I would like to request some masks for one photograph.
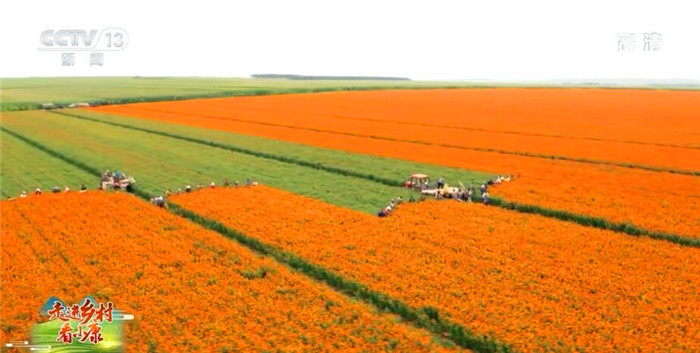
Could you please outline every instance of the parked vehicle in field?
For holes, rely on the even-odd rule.
[[[136,182],[134,178],[128,175],[117,170],[114,173],[108,170],[103,172],[101,176],[100,189],[105,190],[110,187],[114,189],[122,189],[130,192],[133,186]]]
[[[415,173],[417,174],[411,174],[408,179],[404,183],[404,187],[420,191],[421,190],[430,184],[430,177],[425,174]]]

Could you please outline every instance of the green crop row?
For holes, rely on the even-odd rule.
[[[100,169],[120,170],[134,177],[139,187],[153,194],[163,193],[166,188],[174,191],[188,184],[194,187],[199,184],[206,185],[213,181],[219,184],[226,178],[232,183],[236,181],[243,182],[249,178],[268,185],[349,208],[373,214],[387,204],[390,199],[399,196],[406,198],[410,196],[411,190],[386,185],[361,178],[342,175],[299,165],[218,148],[212,146],[84,120],[63,117],[38,111],[12,114],[21,114],[4,120],[3,127],[40,143],[49,148],[73,159],[85,162]]]
[[[53,157],[57,158],[74,166],[96,177],[100,177],[100,171],[76,159],[70,157],[64,154],[51,149],[34,140],[30,139],[3,126],[0,126],[0,131],[4,132],[16,138]]]
[[[73,189],[79,188],[82,184],[89,183],[95,180],[94,176],[41,150],[2,130],[0,134],[0,151],[2,163],[0,165],[0,191],[3,197],[17,197],[21,191],[32,192],[36,188],[47,190],[55,186],[62,188],[68,186]]]
[[[253,156],[277,161],[328,172],[344,176],[364,179],[393,187],[400,187],[404,184],[400,181],[379,177],[371,174],[329,166],[324,164],[281,155],[257,151],[215,141],[198,138],[145,128],[132,126],[127,124],[100,120],[59,111],[53,112],[62,115],[106,124],[110,125],[158,135],[204,145]]]
[[[314,164],[346,170],[360,171],[364,174],[369,174],[376,176],[379,180],[390,181],[387,185],[396,185],[408,178],[410,174],[417,173],[428,174],[435,178],[443,177],[451,183],[464,182],[476,182],[493,178],[495,174],[399,159],[349,152],[335,149],[325,148],[249,135],[239,134],[178,124],[103,113],[80,109],[62,111],[72,117],[107,123],[111,125],[127,128],[137,128],[143,131],[195,138],[199,140],[232,146],[242,149],[280,156],[284,156]]]

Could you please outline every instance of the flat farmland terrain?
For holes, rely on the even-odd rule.
[[[497,339],[512,343],[520,351],[592,351],[599,352],[634,351],[640,344],[652,351],[694,351],[700,349],[700,329],[695,321],[700,314],[700,255],[696,250],[647,239],[638,239],[532,215],[524,215],[476,204],[431,202],[401,205],[395,215],[384,220],[265,187],[207,190],[173,197],[173,202],[261,240],[290,251],[416,306],[430,306],[479,333],[493,333]],[[259,222],[264,217],[275,218],[275,223]]]
[[[281,153],[279,159],[263,158],[253,155],[213,147],[207,143],[202,144],[60,115],[43,111],[27,111],[4,114],[3,125],[8,131],[30,139],[61,156],[91,166],[93,175],[91,189],[97,186],[100,172],[111,168],[134,174],[139,189],[154,194],[163,193],[167,188],[174,192],[187,186],[208,185],[213,181],[220,185],[225,178],[232,184],[236,182],[242,183],[250,179],[373,214],[392,198],[399,196],[409,199],[411,192],[401,187],[403,179],[413,172],[424,171],[420,165],[380,158],[368,158],[346,154],[266,142],[272,146],[264,150],[265,144],[247,143],[251,150]],[[369,170],[384,170],[383,174],[397,179],[387,184],[342,174],[349,164]],[[463,181],[488,179],[494,175],[450,168],[433,167],[431,171],[439,172],[447,177]],[[324,158],[328,160],[325,165],[340,169],[328,171],[316,168],[315,164]],[[12,194],[21,192],[20,185],[7,184],[7,193]],[[38,171],[44,166],[39,161],[29,159],[24,164],[30,167],[36,162]],[[284,156],[309,163],[304,165],[285,162]],[[84,180],[75,178],[72,185],[75,189]],[[43,185],[50,189],[53,180],[47,180]],[[211,137],[199,135],[209,141]]]
[[[52,186],[59,186],[62,190],[66,186],[77,189],[84,183],[94,183],[95,176],[70,164],[55,158],[43,151],[37,149],[16,137],[4,132],[0,132],[0,144],[2,152],[2,162],[0,166],[1,186],[0,191],[4,198],[16,196],[23,191],[33,193],[37,187],[47,192]]]
[[[692,117],[700,113],[700,93],[692,92],[576,89],[504,89],[495,89],[347,92],[197,100],[177,102],[159,102],[94,108],[101,111],[156,118],[163,112],[163,119],[169,119],[168,113],[205,120],[216,119],[225,126],[226,121],[272,126],[286,126],[302,130],[314,130],[463,147],[487,149],[643,164],[660,167],[700,170],[700,130]]]
[[[28,339],[32,325],[47,320],[36,310],[52,296],[71,302],[91,295],[135,316],[125,326],[125,352],[341,351],[374,352],[468,351],[478,353],[543,352],[700,352],[700,91],[680,90],[467,87],[467,83],[393,81],[196,78],[35,78],[3,80],[0,148],[0,252],[0,344]],[[105,171],[125,173],[136,179],[128,190],[96,190]],[[414,174],[428,174],[432,182],[428,192],[404,184]],[[473,189],[472,199],[453,200],[460,194],[448,188]],[[97,106],[68,108],[73,102],[90,102]],[[48,102],[58,104],[57,109],[35,109]],[[446,188],[437,190],[436,180],[446,179]]]
[[[389,315],[378,314],[368,306],[352,302],[338,293],[296,274],[268,259],[260,258],[248,249],[129,195],[91,191],[86,193],[44,195],[11,202],[2,201],[2,281],[4,288],[2,301],[3,327],[15,327],[2,332],[2,342],[23,340],[28,336],[25,328],[38,319],[38,311],[28,316],[25,307],[39,308],[51,295],[67,301],[78,301],[87,293],[93,293],[97,299],[115,301],[125,312],[134,313],[139,319],[126,323],[126,348],[131,352],[160,351],[262,351],[279,349],[292,350],[374,351],[395,350],[410,352],[419,351],[448,351],[427,334],[400,323]],[[84,239],[90,239],[90,246],[83,246]]]
[[[293,80],[287,79],[254,78],[145,77],[69,77],[3,78],[0,94],[0,111],[39,109],[46,103],[65,105],[76,103],[111,104],[134,102],[172,100],[201,97],[239,96],[362,89],[453,87],[470,87],[476,84],[460,83],[367,79],[344,80],[336,79]]]
[[[508,200],[606,218],[615,222],[629,223],[654,230],[697,237],[700,224],[699,133],[700,123],[698,119],[700,96],[697,92],[559,89],[488,89],[484,90],[452,90],[345,92],[299,95],[197,100],[97,107],[90,111],[122,115],[259,136],[373,155],[494,173],[519,175],[520,180],[498,189],[497,194]]]

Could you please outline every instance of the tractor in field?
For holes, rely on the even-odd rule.
[[[430,182],[429,176],[425,174],[421,174],[417,173],[418,174],[411,174],[408,179],[404,183],[404,187],[407,188],[419,191],[426,187]]]
[[[120,189],[125,190],[129,192],[132,191],[133,186],[136,182],[134,178],[118,170],[113,173],[108,170],[101,174],[101,178],[100,187],[103,191],[110,187],[114,189]]]

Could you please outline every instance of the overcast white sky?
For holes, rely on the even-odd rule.
[[[35,2],[11,0],[2,2],[0,29],[0,76],[94,76],[111,75],[202,76],[247,76],[254,73],[288,73],[318,75],[367,75],[404,76],[416,79],[463,79],[534,80],[565,78],[671,78],[700,79],[700,8],[692,1],[443,1],[208,1],[200,0],[177,6],[171,1],[77,1]],[[100,29],[119,26],[129,33],[129,45],[121,52],[104,52],[104,66],[89,66],[89,53],[76,51],[75,67],[62,67],[61,52],[39,51],[41,33],[48,29]],[[643,52],[643,36],[646,31],[662,33],[661,51]],[[618,33],[637,33],[637,51],[618,52]]]

